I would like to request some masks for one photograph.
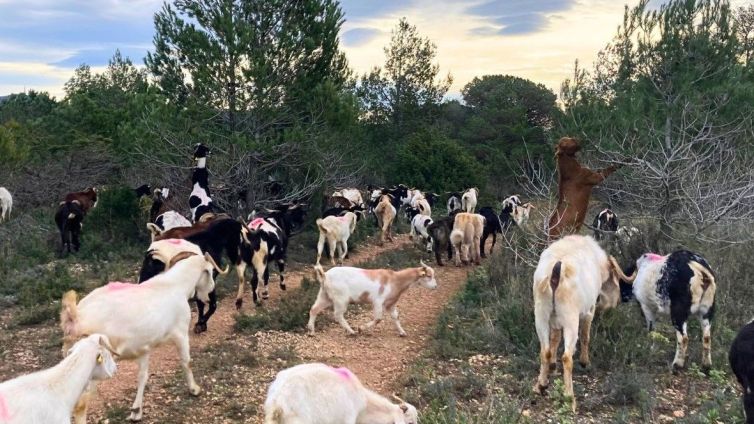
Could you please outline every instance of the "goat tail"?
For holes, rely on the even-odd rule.
[[[76,291],[70,290],[63,295],[61,303],[60,323],[63,334],[64,343],[63,346],[65,352],[66,348],[76,336],[76,326],[78,319],[78,312],[77,303],[78,297]]]
[[[550,279],[550,287],[552,291],[553,300],[553,304],[554,302],[555,293],[560,284],[562,267],[562,262],[558,260],[553,267]]]
[[[326,234],[327,232],[326,227],[325,229],[322,225],[323,223],[323,219],[320,218],[316,220],[316,224],[318,228],[321,233]]]
[[[709,303],[713,302],[716,289],[715,277],[709,269],[703,265],[695,261],[690,261],[688,264],[691,269],[700,278],[695,278],[691,288],[693,301],[697,300],[697,292],[699,301],[700,302],[706,299]]]
[[[320,264],[316,264],[314,267],[315,273],[315,278],[317,282],[321,285],[325,283],[326,275],[324,269]]]

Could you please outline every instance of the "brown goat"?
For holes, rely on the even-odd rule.
[[[81,192],[74,192],[66,194],[62,203],[73,202],[78,202],[82,209],[82,212],[85,214],[92,208],[96,207],[98,199],[97,198],[97,189],[94,187],[90,187]]]
[[[576,153],[581,149],[578,140],[568,137],[562,137],[556,147],[556,155],[558,174],[558,184],[559,198],[556,210],[550,218],[548,226],[548,237],[550,241],[565,235],[577,232],[583,224],[591,194],[592,188],[600,183],[617,169],[616,165],[595,172],[581,166],[576,158]]]

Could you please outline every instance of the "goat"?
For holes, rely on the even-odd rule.
[[[335,267],[325,272],[319,263],[315,267],[316,279],[321,284],[316,301],[310,310],[308,325],[309,335],[314,335],[317,315],[332,306],[335,318],[350,336],[356,333],[349,325],[344,316],[349,303],[372,303],[374,319],[363,326],[359,327],[359,331],[368,330],[381,321],[384,312],[388,312],[393,320],[400,336],[405,338],[406,334],[400,323],[396,305],[402,294],[411,286],[417,285],[434,290],[437,286],[434,270],[430,267],[421,262],[420,267],[403,269],[399,271],[384,269],[363,269],[351,267]]]
[[[594,238],[601,241],[604,237],[603,232],[610,232],[615,233],[618,229],[619,221],[617,215],[610,209],[606,208],[598,213],[595,217],[592,224],[594,231]]]
[[[530,211],[536,208],[531,203],[527,202],[526,204],[520,205],[515,206],[514,208],[512,217],[516,225],[523,228],[528,221],[530,216]]]
[[[117,368],[109,349],[111,344],[105,335],[93,334],[74,344],[62,361],[51,368],[15,378],[0,384],[0,422],[7,424],[52,423],[58,424],[70,423],[75,405],[92,381],[101,381],[112,377]]]
[[[455,192],[449,192],[449,197],[447,203],[447,210],[448,214],[449,214],[455,211],[462,211],[462,194]]]
[[[198,223],[191,227],[178,227],[165,232],[154,239],[157,241],[171,238],[184,239],[199,246],[202,251],[210,254],[216,263],[222,263],[223,252],[235,268],[239,285],[244,285],[244,275],[247,264],[242,260],[241,253],[242,246],[247,244],[248,232],[241,223],[232,219],[219,217],[212,220]],[[213,290],[209,296],[209,307],[206,314],[204,313],[205,303],[202,299],[196,299],[198,320],[194,328],[195,333],[206,332],[208,319],[213,315],[217,307],[217,295]],[[146,273],[142,280],[151,278],[154,274]],[[214,214],[205,214],[202,219],[214,216]],[[145,264],[149,255],[148,253]]]
[[[191,310],[187,300],[194,296],[203,301],[208,301],[209,293],[215,290],[213,272],[227,273],[227,269],[222,271],[208,253],[202,256],[186,252],[180,255],[187,256],[164,273],[156,276],[141,284],[113,282],[94,290],[78,302],[76,291],[70,291],[63,295],[60,319],[64,337],[64,349],[80,336],[98,333],[106,335],[110,339],[112,352],[122,359],[136,360],[139,366],[137,394],[131,409],[130,420],[137,421],[142,418],[143,395],[148,376],[149,352],[159,345],[169,341],[176,345],[191,395],[197,396],[201,390],[195,381],[190,367],[189,330]],[[77,422],[85,422],[88,396],[84,394],[74,413]]]
[[[377,218],[377,222],[381,232],[380,236],[379,245],[382,246],[386,239],[392,243],[393,239],[391,233],[391,229],[394,218],[395,220],[397,209],[391,204],[391,195],[383,195],[374,210],[375,215]]]
[[[441,256],[441,252],[446,251],[448,260],[452,259],[452,245],[450,241],[450,235],[452,231],[456,212],[453,212],[450,216],[437,219],[433,223],[428,226],[427,231],[431,238],[432,242],[432,246],[438,266],[444,266]],[[455,211],[461,211],[459,209]]]
[[[734,373],[743,390],[743,401],[746,419],[746,424],[754,424],[754,328],[754,321],[751,321],[741,329],[735,338],[730,348],[729,355],[730,366]]]
[[[464,192],[461,198],[462,204],[462,208],[463,212],[470,213],[474,213],[476,207],[478,195],[478,188],[470,188]]]
[[[458,213],[455,217],[453,229],[450,235],[450,240],[454,248],[456,256],[455,261],[456,266],[461,266],[461,262],[468,263],[473,262],[478,265],[481,264],[480,253],[480,248],[481,238],[485,225],[485,218],[479,214],[465,213]]]
[[[344,188],[334,192],[332,196],[340,196],[350,201],[353,205],[357,206],[366,207],[360,190],[356,188]]]
[[[259,217],[269,219],[284,231],[286,237],[289,238],[294,235],[293,231],[302,228],[307,214],[307,203],[295,203],[280,205],[273,209],[265,209],[261,211],[253,210],[246,220],[251,221]]]
[[[173,210],[169,210],[156,217],[154,223],[151,222],[146,224],[147,230],[150,232],[151,240],[154,241],[165,232],[175,228],[188,228],[192,227],[191,222],[181,214]]]
[[[364,210],[361,206],[352,206],[348,208],[336,207],[330,208],[326,210],[322,213],[322,218],[325,218],[329,216],[342,216],[347,212],[351,212],[357,215],[357,220],[361,220],[363,218]]]
[[[411,221],[410,238],[416,242],[424,242],[426,246],[426,252],[432,252],[432,239],[427,229],[433,222],[432,217],[425,215],[418,214],[413,217]]]
[[[207,158],[211,153],[210,149],[199,142],[196,146],[193,157],[196,162],[196,166],[192,173],[192,191],[189,198],[189,206],[191,210],[191,216],[192,222],[197,222],[203,214],[214,211],[215,207],[210,194],[208,179],[208,171],[206,167],[206,162]]]
[[[98,190],[94,187],[90,187],[81,192],[77,192],[67,193],[64,197],[63,202],[68,203],[73,203],[77,202],[81,207],[82,211],[84,215],[97,206],[98,200]]]
[[[600,183],[619,168],[615,165],[595,172],[581,166],[576,158],[576,154],[580,149],[580,145],[577,139],[566,137],[562,137],[556,146],[556,157],[558,173],[558,190],[559,195],[557,207],[550,218],[548,225],[548,239],[553,240],[563,235],[577,232],[583,224],[591,194],[592,188]]]
[[[564,394],[572,399],[572,411],[576,411],[576,401],[574,396],[572,376],[573,356],[580,333],[581,342],[579,362],[584,366],[589,365],[589,347],[591,323],[596,309],[602,310],[615,307],[620,301],[619,279],[630,278],[625,276],[613,256],[609,257],[594,239],[587,236],[571,235],[558,240],[543,251],[533,277],[533,288],[535,323],[537,335],[540,343],[540,372],[533,391],[542,394],[547,387],[549,371],[555,368],[556,354],[562,336],[564,340],[563,368]]]
[[[366,388],[352,372],[345,368],[335,368],[319,363],[309,363],[295,366],[279,372],[271,385],[264,405],[265,413],[264,424],[323,424],[327,423],[348,424],[418,424],[418,414],[415,407],[397,398],[400,403],[396,405],[378,394]]]
[[[148,196],[151,192],[151,188],[149,184],[144,184],[134,189],[135,194],[137,198],[137,199],[142,197],[144,196]]]
[[[198,255],[202,255],[202,251],[199,246],[186,240],[172,238],[174,239],[165,239],[157,241],[151,243],[147,250],[139,275],[138,283],[144,282],[155,276],[169,270],[176,262],[172,260],[182,253],[189,252]]]
[[[491,234],[492,236],[492,244],[490,250],[490,254],[492,254],[496,242],[497,234],[504,232],[499,218],[492,207],[486,206],[480,209],[478,214],[484,217],[485,223],[480,240],[480,254],[481,258],[486,258],[485,249],[486,241]]]
[[[252,266],[253,273],[251,282],[254,304],[259,304],[257,292],[259,278],[263,278],[264,283],[261,299],[268,299],[269,267],[269,262],[276,262],[280,279],[280,290],[286,290],[284,279],[284,272],[287,255],[288,239],[282,229],[270,218],[256,218],[246,225],[250,233],[251,246],[243,245],[241,251],[242,258],[247,264]],[[239,285],[236,301],[236,308],[241,309],[243,302],[243,285]]]
[[[317,219],[316,223],[319,230],[319,238],[317,248],[317,259],[316,263],[319,265],[326,240],[328,245],[331,262],[335,266],[335,256],[337,256],[337,249],[340,248],[340,252],[339,261],[342,262],[348,251],[347,241],[350,236],[355,230],[357,220],[357,216],[351,212],[347,212],[342,216],[330,216],[323,219]]]
[[[339,194],[339,191],[330,196],[324,196],[324,200],[322,206],[322,210],[330,208],[350,208],[356,205],[355,203]]]
[[[12,196],[10,192],[4,187],[0,187],[0,222],[3,222],[9,219],[12,210],[13,202]]]
[[[522,205],[519,195],[512,195],[503,200],[502,204],[502,208],[501,212],[499,216],[499,220],[501,225],[501,231],[506,232],[516,223],[515,216],[515,211],[518,206]]]
[[[648,332],[654,330],[655,315],[659,314],[670,315],[672,323],[676,331],[676,353],[672,364],[674,372],[684,368],[688,343],[687,322],[690,315],[696,315],[701,323],[703,340],[702,369],[711,369],[711,321],[714,315],[716,284],[714,274],[706,260],[698,254],[685,250],[680,250],[664,256],[646,252],[636,262],[636,271],[635,277],[623,279],[628,283],[633,282],[632,293],[639,303],[646,322]]]
[[[61,236],[61,245],[60,256],[62,257],[65,253],[78,252],[80,248],[80,233],[83,226],[83,221],[85,214],[83,207],[79,201],[76,200],[68,202],[60,202],[58,209],[54,217],[54,219]]]

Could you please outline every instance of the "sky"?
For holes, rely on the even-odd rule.
[[[490,74],[510,74],[542,83],[557,93],[561,82],[572,74],[575,59],[588,66],[595,60],[597,54],[612,38],[622,20],[624,4],[635,5],[639,0],[341,0],[346,19],[341,34],[341,44],[352,68],[359,74],[384,63],[384,47],[389,41],[391,31],[402,16],[436,44],[442,76],[450,72],[454,80],[450,95],[457,98],[463,86],[475,77]],[[31,89],[48,92],[61,99],[64,94],[63,86],[80,64],[86,63],[96,70],[102,68],[117,48],[137,64],[143,64],[143,57],[152,46],[153,14],[164,4],[162,0],[0,0],[0,96]],[[734,6],[753,4],[754,0],[731,0]],[[659,5],[662,0],[652,0],[653,7]]]

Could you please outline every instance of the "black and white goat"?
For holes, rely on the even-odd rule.
[[[448,214],[455,211],[460,211],[462,208],[462,195],[457,192],[451,192],[448,199],[447,204],[447,210]]]
[[[307,211],[307,203],[282,204],[272,209],[253,210],[247,218],[248,222],[258,218],[263,218],[268,219],[283,230],[287,238],[290,238],[296,231],[301,229],[306,219]]]
[[[499,216],[499,221],[501,225],[501,230],[507,232],[515,223],[515,211],[517,207],[522,206],[522,204],[519,195],[512,195],[503,200],[502,204],[502,208],[501,212]]]
[[[742,328],[734,339],[729,352],[729,361],[732,369],[743,389],[743,401],[747,424],[754,424],[754,321],[751,321]]]
[[[192,191],[189,198],[189,204],[191,212],[191,216],[192,222],[197,222],[202,215],[208,212],[213,212],[215,208],[210,193],[208,181],[208,171],[206,165],[207,158],[211,153],[210,149],[199,142],[196,146],[193,158],[197,162],[192,174]]]
[[[594,238],[597,240],[602,240],[605,236],[605,232],[617,233],[619,223],[618,216],[610,209],[606,208],[598,213],[595,217],[592,224],[594,228]]]
[[[250,281],[252,292],[252,299],[256,305],[260,305],[258,290],[259,279],[263,278],[264,283],[261,298],[268,299],[269,265],[272,261],[277,263],[278,273],[280,277],[280,290],[286,290],[284,279],[284,272],[287,255],[288,237],[285,232],[280,226],[281,218],[276,219],[272,217],[257,217],[247,224],[249,244],[241,245],[241,257],[246,264],[252,267],[252,277]],[[237,309],[241,308],[243,304],[244,283],[240,281],[235,304]]]
[[[652,253],[643,254],[636,262],[637,273],[627,279],[628,283],[633,282],[632,293],[640,305],[649,331],[653,331],[657,314],[670,315],[672,323],[676,330],[677,345],[673,366],[674,370],[684,368],[688,343],[687,322],[691,314],[696,315],[701,322],[703,341],[702,367],[708,370],[711,366],[711,323],[714,313],[716,285],[714,275],[707,261],[698,254],[685,250],[680,250],[665,256]],[[627,271],[633,272],[633,268]]]
[[[410,232],[410,237],[415,243],[424,244],[427,252],[432,252],[432,239],[428,231],[428,227],[433,223],[433,219],[430,216],[421,214],[416,214],[410,218],[411,225]]]
[[[60,203],[54,219],[61,235],[61,247],[60,256],[64,255],[67,250],[68,253],[80,250],[80,242],[79,238],[83,225],[83,220],[89,210],[93,209],[97,204],[97,190],[93,186],[81,192],[77,192],[67,193],[64,198]]]

